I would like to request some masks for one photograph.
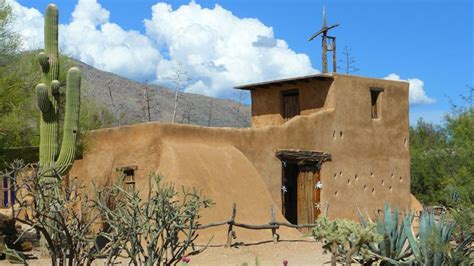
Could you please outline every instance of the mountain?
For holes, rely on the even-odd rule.
[[[94,99],[96,103],[106,106],[113,114],[115,118],[114,125],[120,125],[138,123],[148,121],[148,110],[145,98],[145,85],[109,72],[102,71],[79,61],[73,60],[72,64],[80,68],[82,72],[82,92],[85,97]],[[239,104],[232,100],[215,98],[196,94],[179,92],[176,122],[180,123],[200,125],[208,126],[210,120],[210,126],[223,127],[245,127],[250,126],[251,109],[249,105]],[[168,122],[172,121],[174,105],[174,90],[162,86],[152,85],[146,85],[148,89],[150,112],[151,121]]]

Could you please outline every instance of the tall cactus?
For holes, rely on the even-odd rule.
[[[53,4],[49,4],[46,10],[44,28],[44,43],[45,47],[44,52],[39,53],[38,58],[42,71],[42,82],[36,86],[37,102],[39,108],[41,112],[40,129],[40,167],[41,171],[45,177],[52,177],[57,173],[60,177],[68,172],[75,158],[76,145],[80,107],[80,86],[81,76],[80,71],[77,67],[70,68],[67,74],[66,99],[62,141],[59,150],[59,122],[60,118],[59,107],[59,90],[60,86],[59,77],[58,27],[58,8]]]

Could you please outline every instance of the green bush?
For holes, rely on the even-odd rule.
[[[336,265],[336,261],[342,261],[349,265],[354,261],[366,261],[370,259],[370,253],[367,244],[381,242],[382,238],[376,231],[376,224],[370,223],[365,226],[350,220],[341,219],[337,219],[330,221],[326,216],[321,216],[316,220],[316,224],[312,231],[312,235],[316,241],[322,241],[324,251],[332,254],[331,260],[333,265]]]
[[[426,122],[420,119],[415,126],[410,128],[411,183],[411,191],[424,205],[437,205],[454,206],[451,196],[454,191],[460,198],[474,205],[474,109],[472,105],[474,87],[470,87],[469,96],[462,96],[463,101],[462,105],[453,105],[450,113],[445,117],[444,122],[441,126]]]

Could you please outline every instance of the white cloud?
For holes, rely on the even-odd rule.
[[[169,75],[168,69],[180,62],[194,82],[192,86],[188,87],[187,91],[215,96],[230,96],[232,86],[252,82],[303,75],[317,72],[311,65],[309,57],[304,54],[298,54],[290,49],[285,41],[274,38],[273,29],[263,24],[257,19],[236,17],[229,11],[218,5],[211,9],[203,8],[194,2],[188,4],[173,10],[170,4],[158,3],[152,7],[152,18],[145,20],[147,35],[154,39],[158,44],[163,46],[168,50],[169,58],[162,60],[157,68],[157,77],[161,79]]]
[[[37,10],[33,8],[28,8],[21,5],[13,0],[7,0],[7,2],[12,8],[14,18],[12,22],[12,30],[20,34],[22,38],[21,49],[23,50],[38,49],[43,47],[43,28],[44,22],[43,15]]]
[[[134,79],[142,79],[147,78],[162,81],[171,75],[172,69],[179,61],[191,80],[186,91],[221,97],[230,96],[232,86],[253,82],[304,75],[319,72],[312,68],[309,57],[305,54],[297,53],[290,49],[285,41],[275,38],[272,28],[253,18],[240,18],[218,5],[211,9],[203,8],[193,1],[174,10],[169,4],[159,3],[152,6],[152,17],[145,20],[146,34],[131,30],[125,30],[115,23],[110,22],[110,12],[101,6],[97,0],[78,0],[69,23],[60,25],[60,48],[62,53],[82,61],[99,69],[116,73]],[[43,16],[38,10],[22,6],[14,0],[8,0],[13,4],[16,16],[15,29],[19,31],[24,41],[23,50],[43,48]],[[163,51],[167,55],[164,60],[159,51]]]
[[[399,75],[392,73],[393,74],[389,74],[387,77],[383,78],[389,80],[405,81],[409,82],[409,98],[410,104],[430,104],[435,102],[435,99],[428,97],[425,92],[424,87],[424,82],[421,80],[416,78],[410,79],[401,79]]]
[[[158,63],[161,59],[160,53],[148,37],[132,30],[126,31],[116,24],[108,21],[110,13],[94,0],[79,0],[72,14],[72,21],[68,24],[61,24],[59,29],[60,47],[62,53],[82,61],[99,69],[119,74],[130,78],[141,79],[154,77]],[[21,7],[18,3],[13,2],[16,16],[15,25],[22,36],[25,50],[32,49],[37,49],[43,46],[43,18],[37,9]]]

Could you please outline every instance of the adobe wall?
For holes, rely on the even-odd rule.
[[[282,103],[281,92],[287,90],[298,89],[299,93],[300,113],[303,115],[311,114],[320,110],[330,108],[334,106],[334,100],[329,93],[329,89],[331,85],[332,79],[321,79],[321,80],[310,82],[298,81],[293,84],[275,85],[260,89],[255,90],[251,90],[252,106],[252,127],[256,128],[275,125],[282,125],[285,121],[281,113]]]
[[[347,213],[347,210],[361,209],[371,211],[382,206],[385,201],[401,208],[410,208],[410,162],[408,142],[409,127],[408,114],[408,84],[401,82],[391,82],[383,80],[344,75],[335,75],[334,84],[337,88],[336,93],[335,118],[332,131],[324,134],[333,134],[333,145],[330,151],[332,155],[332,162],[325,164],[322,170],[326,186],[322,192],[322,201],[327,201],[331,203],[330,212],[336,216],[342,215],[348,217],[355,218],[355,213]],[[380,119],[372,120],[371,115],[370,87],[384,88],[384,92],[380,96]]]
[[[366,209],[371,213],[374,209],[382,207],[385,201],[402,208],[410,206],[408,135],[408,83],[362,78],[335,74],[334,80],[329,86],[325,107],[311,114],[298,116],[279,126],[240,129],[230,128],[217,128],[172,124],[147,123],[93,131],[89,137],[89,149],[85,151],[83,159],[76,161],[70,174],[81,178],[89,184],[105,185],[115,178],[117,167],[137,165],[138,169],[135,173],[137,189],[144,192],[147,186],[147,174],[152,171],[162,173],[166,180],[176,183],[178,188],[183,185],[196,187],[216,202],[216,207],[205,212],[203,223],[229,219],[232,201],[238,203],[237,221],[248,223],[268,223],[271,204],[276,204],[281,210],[281,163],[274,153],[280,149],[305,149],[332,153],[332,161],[324,163],[321,170],[321,180],[323,187],[321,194],[321,203],[329,202],[329,217],[356,219],[357,208]],[[385,88],[382,106],[382,119],[374,122],[370,116],[370,97],[369,90],[371,86]],[[241,230],[237,232],[239,239],[259,239],[270,236],[268,232]],[[207,233],[214,234],[216,240],[225,238],[225,231],[221,228]],[[285,230],[289,236],[297,233],[292,230]],[[278,219],[284,219],[280,213]]]

